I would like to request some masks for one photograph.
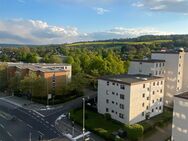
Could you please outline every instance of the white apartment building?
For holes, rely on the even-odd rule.
[[[157,76],[164,77],[165,71],[165,60],[132,60],[130,64],[130,65],[129,69],[128,74],[139,74],[148,75]]]
[[[166,106],[172,107],[173,105],[173,99],[174,95],[176,95],[180,93],[188,91],[188,79],[187,75],[188,69],[188,54],[186,51],[185,53],[183,49],[181,49],[178,51],[169,52],[163,51],[157,52],[153,52],[151,56],[151,60],[136,60],[131,61],[130,67],[129,70],[129,74],[141,74],[158,76],[165,77],[165,81],[164,100]]]
[[[180,93],[188,91],[188,79],[187,75],[188,69],[188,53],[181,49],[182,50],[171,52],[153,52],[151,58],[154,59],[160,59],[165,60],[165,105],[168,106],[172,107],[173,105],[173,99],[174,95],[176,95]]]
[[[98,112],[102,114],[108,113],[111,115],[112,119],[114,119],[123,123],[128,124],[134,124],[154,116],[159,114],[163,112],[163,107],[164,85],[164,78],[160,77],[145,75],[118,75],[114,76],[108,76],[98,79],[98,105],[97,103]]]
[[[173,117],[172,132],[172,136],[171,140],[174,141],[187,141],[188,139],[188,92],[184,92],[186,93],[183,93],[174,97],[174,106]]]

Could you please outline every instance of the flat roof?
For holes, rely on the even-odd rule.
[[[141,62],[152,63],[165,62],[165,60],[159,60],[155,59],[143,60],[139,60],[135,59],[130,61],[137,62]]]
[[[64,63],[58,64],[53,64],[37,63],[8,63],[8,66],[11,66],[16,67],[20,69],[28,69],[34,71],[49,72],[68,72],[68,70],[65,70],[64,67],[70,66],[72,65],[66,64],[62,64]]]
[[[175,95],[175,97],[186,99],[188,99],[188,92],[185,92],[178,95]]]
[[[159,79],[164,79],[163,77],[151,76],[147,75],[135,74],[134,75],[130,74],[123,74],[121,75],[105,76],[104,76],[100,78],[99,79],[103,80],[116,82],[125,84],[130,85],[136,83],[142,83],[147,81],[151,81]]]

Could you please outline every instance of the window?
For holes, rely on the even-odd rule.
[[[107,86],[109,86],[109,81],[107,81]]]
[[[182,73],[179,72],[178,74],[180,75]]]
[[[143,84],[143,88],[145,88],[145,84]]]
[[[114,113],[114,110],[110,111],[113,113]]]
[[[161,108],[163,107],[159,106],[159,110],[163,109]]]
[[[147,97],[147,100],[149,100],[149,97]]]
[[[124,99],[125,98],[123,94],[120,94],[120,99]]]
[[[119,86],[118,82],[116,85]]]
[[[154,109],[152,109],[152,112],[154,112]]]
[[[149,108],[149,106],[147,106],[146,109],[147,111]]]
[[[125,87],[124,85],[120,85],[120,89],[123,89],[124,91]]]
[[[112,104],[114,104],[114,101],[112,101]]]
[[[116,92],[112,92],[112,95],[116,94],[114,93]]]
[[[142,103],[142,107],[144,107],[144,103]]]
[[[161,89],[160,92],[161,93],[164,91]]]
[[[118,96],[118,93],[116,93],[116,96]]]
[[[145,97],[145,93],[143,93],[142,97],[144,98]]]
[[[119,112],[119,117],[123,119],[124,118],[124,114],[120,113]]]
[[[156,70],[156,75],[158,75],[158,72]]]
[[[146,113],[142,112],[142,116],[146,115],[144,114]]]
[[[112,84],[113,85],[115,85],[114,81]]]
[[[120,104],[120,109],[124,109],[124,105],[122,104]]]
[[[181,67],[181,64],[179,64],[179,67]]]
[[[116,104],[117,105],[118,105],[117,101]]]
[[[159,82],[157,82],[158,87],[159,86]]]
[[[163,85],[163,81],[161,81],[161,85]]]
[[[158,67],[158,63],[156,63],[156,67]]]
[[[142,64],[142,62],[139,63]]]
[[[163,63],[163,66],[165,66],[165,63]]]
[[[109,110],[110,109],[106,108],[106,112],[109,112]]]
[[[164,98],[160,98],[160,102],[162,102],[162,99]]]
[[[181,59],[181,56],[178,57]]]
[[[155,91],[153,91],[153,96],[155,93]]]
[[[153,103],[156,101],[152,100],[152,104]]]
[[[156,111],[158,108],[159,107],[156,107]]]
[[[153,86],[155,86],[155,82],[153,82]]]
[[[106,99],[106,103],[109,103],[109,99]]]
[[[161,63],[159,65],[161,68]]]

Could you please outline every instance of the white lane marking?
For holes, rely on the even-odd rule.
[[[11,138],[12,136],[12,134],[11,133],[7,131],[7,133]]]
[[[52,124],[51,125],[52,127],[56,127]]]
[[[50,122],[46,121],[47,124],[50,124],[48,123]]]
[[[32,110],[33,112],[41,116],[42,117],[46,117],[44,115],[40,113],[35,110]]]
[[[39,131],[37,132],[41,135],[45,135],[41,132]]]
[[[28,127],[33,128],[30,124],[27,124]]]
[[[3,129],[4,127],[1,123],[0,125]]]

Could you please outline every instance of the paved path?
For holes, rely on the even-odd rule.
[[[171,123],[167,125],[163,128],[157,127],[156,126],[156,130],[153,132],[146,134],[143,139],[139,140],[142,141],[164,141],[171,136],[172,128],[172,124]]]

